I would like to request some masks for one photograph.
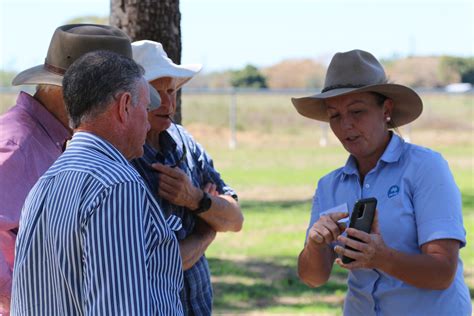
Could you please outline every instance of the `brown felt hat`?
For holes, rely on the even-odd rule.
[[[118,28],[106,25],[86,24],[71,24],[61,26],[56,29],[52,37],[44,64],[20,72],[12,81],[12,85],[33,84],[48,84],[62,86],[62,79],[64,74],[70,65],[81,56],[86,53],[97,50],[107,50],[132,58],[131,42],[128,36]]]
[[[298,112],[302,115],[312,119],[328,122],[329,119],[324,102],[325,99],[349,94],[365,92],[376,92],[392,99],[394,104],[391,116],[394,127],[405,125],[415,120],[421,114],[423,106],[421,99],[415,91],[408,87],[401,85],[388,83],[384,69],[377,59],[370,53],[360,50],[353,50],[348,52],[336,53],[329,64],[325,80],[324,89],[318,94],[306,97],[298,98],[292,98],[292,102]]]

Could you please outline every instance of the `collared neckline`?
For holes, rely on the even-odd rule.
[[[66,140],[70,139],[71,135],[72,135],[71,131],[67,128],[51,113],[37,100],[29,94],[21,90],[17,100],[17,104],[20,108],[24,110],[35,120],[40,124],[43,129],[53,142],[61,148],[62,148]]]
[[[387,163],[392,163],[397,161],[400,159],[402,152],[402,148],[405,142],[401,137],[392,132],[390,132],[391,134],[391,138],[389,143],[387,147],[379,160],[383,161]]]
[[[147,143],[145,143],[144,149],[146,152],[146,156],[144,153],[143,157],[154,157],[155,159],[162,160],[164,159],[176,151],[178,145],[172,136],[170,132],[171,128],[176,128],[172,125],[166,130],[162,131],[159,135],[159,139],[160,147],[158,151],[154,147]],[[151,163],[153,161],[148,161]]]
[[[66,151],[72,150],[76,147],[88,148],[99,152],[109,157],[113,160],[125,165],[129,165],[128,161],[122,153],[114,146],[109,142],[101,137],[89,132],[81,131],[74,133],[72,138]]]
[[[404,143],[403,139],[391,131],[390,130],[391,137],[390,141],[381,157],[378,159],[375,169],[379,165],[380,161],[386,162],[387,163],[391,163],[395,162],[399,160],[402,153],[401,149]],[[352,155],[350,155],[347,160],[346,163],[342,169],[343,174],[343,178],[350,175],[359,175],[359,174],[355,157]]]

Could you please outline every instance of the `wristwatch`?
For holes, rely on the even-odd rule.
[[[193,211],[194,214],[199,214],[205,212],[209,210],[212,204],[212,200],[209,194],[208,193],[203,191],[203,195],[200,201],[199,202],[198,208],[194,210]]]

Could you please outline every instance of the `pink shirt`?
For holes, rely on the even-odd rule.
[[[64,142],[71,136],[71,132],[40,103],[27,93],[21,92],[17,100],[17,104],[4,114],[0,116],[0,312],[8,310],[11,288],[11,278],[13,266],[16,234],[10,230],[17,230],[22,206],[28,193],[38,179],[52,164],[61,155]]]

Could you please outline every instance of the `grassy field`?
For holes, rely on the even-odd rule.
[[[287,95],[238,95],[237,100],[237,148],[229,149],[228,107],[231,96],[221,95],[183,95],[183,122],[199,142],[207,148],[226,182],[238,191],[245,218],[244,231],[237,233],[219,234],[207,252],[212,272],[212,279],[215,292],[215,315],[259,315],[270,314],[293,315],[340,315],[346,288],[346,272],[336,267],[329,282],[321,288],[310,289],[299,281],[296,274],[296,259],[303,246],[311,204],[311,200],[318,178],[345,163],[347,154],[328,131],[328,145],[322,148],[319,143],[327,128],[319,123],[300,117],[293,108]],[[401,133],[413,142],[440,151],[448,161],[462,193],[464,221],[468,236],[468,246],[460,250],[465,267],[465,276],[473,297],[474,293],[474,240],[474,178],[473,95],[422,95],[425,104],[423,116],[409,127],[401,129]],[[0,96],[0,112],[13,102],[13,96]]]

